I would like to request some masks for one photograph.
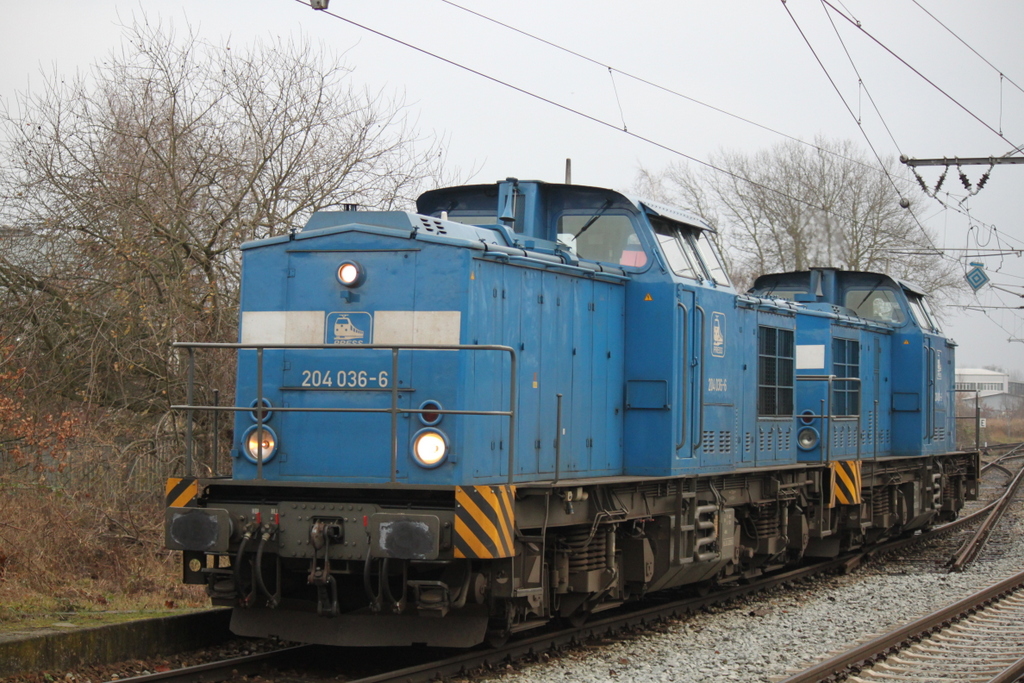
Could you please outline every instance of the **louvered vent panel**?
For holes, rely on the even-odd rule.
[[[702,431],[702,450],[706,453],[715,453],[715,431]]]

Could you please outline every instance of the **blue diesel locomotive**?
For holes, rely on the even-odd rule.
[[[243,245],[240,341],[238,348],[235,413],[232,477],[178,477],[167,482],[166,547],[183,551],[185,582],[205,585],[214,604],[233,606],[232,629],[239,634],[324,644],[469,646],[562,618],[577,620],[661,589],[688,584],[726,584],[951,519],[978,492],[979,453],[955,450],[954,344],[942,335],[921,291],[883,274],[825,269],[762,276],[746,295],[735,292],[707,224],[687,211],[593,187],[510,180],[435,190],[420,196],[416,212],[319,212],[301,232]],[[189,417],[208,408],[189,400]]]

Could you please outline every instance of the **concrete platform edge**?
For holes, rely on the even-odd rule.
[[[0,676],[8,676],[24,673],[70,669],[83,664],[108,664],[124,660],[166,655],[217,644],[230,638],[229,624],[231,609],[219,609],[172,616],[146,619],[96,627],[39,634],[13,634],[0,638]]]

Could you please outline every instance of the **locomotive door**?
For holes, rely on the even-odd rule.
[[[870,410],[868,423],[870,428],[867,433],[867,437],[870,441],[866,446],[870,451],[873,459],[878,457],[879,408],[881,404],[880,376],[882,364],[882,340],[880,335],[874,334],[869,336],[873,349],[872,390],[870,395],[871,403],[862,407],[862,412]]]
[[[676,354],[678,361],[678,382],[676,396],[677,416],[674,438],[677,459],[694,457],[694,451],[700,442],[699,423],[700,397],[698,380],[702,366],[700,324],[698,318],[703,312],[696,309],[694,292],[685,289],[680,286],[677,290],[677,301],[678,323],[676,336],[678,347]]]
[[[950,379],[944,367],[945,359],[943,351],[945,340],[938,337],[926,334],[925,336],[927,347],[926,361],[928,365],[928,412],[925,436],[927,443],[940,442],[946,440],[947,411],[951,409],[946,400]]]

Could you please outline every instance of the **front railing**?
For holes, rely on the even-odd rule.
[[[955,394],[974,394],[974,416],[965,416],[955,415],[955,421],[966,420],[973,420],[975,428],[975,450],[980,452],[981,446],[981,438],[980,440],[981,428],[980,390],[974,389],[955,389]],[[956,448],[960,448],[958,434],[955,434]],[[959,406],[959,401],[954,409]]]
[[[194,419],[196,411],[213,412],[215,421],[221,412],[251,412],[256,414],[257,434],[263,434],[264,415],[271,410],[264,408],[263,375],[265,350],[332,350],[336,351],[391,350],[391,381],[388,388],[361,388],[357,391],[390,393],[392,403],[386,408],[352,408],[332,407],[316,408],[272,407],[274,412],[373,413],[391,415],[390,449],[391,453],[390,481],[397,484],[398,450],[398,419],[400,415],[429,413],[441,415],[465,415],[509,417],[508,484],[512,485],[515,468],[515,407],[517,403],[517,355],[513,348],[501,345],[398,345],[376,344],[361,345],[313,344],[260,344],[177,342],[172,346],[187,350],[187,387],[186,404],[170,406],[174,410],[186,411],[186,476],[194,476]],[[468,410],[399,408],[399,394],[414,389],[398,387],[399,351],[490,351],[508,353],[510,358],[510,374],[509,405],[507,410]],[[195,354],[197,349],[221,349],[254,350],[256,354],[256,389],[255,406],[219,406],[200,406],[194,404],[195,388]],[[256,456],[257,480],[263,480],[263,460],[261,450]]]

